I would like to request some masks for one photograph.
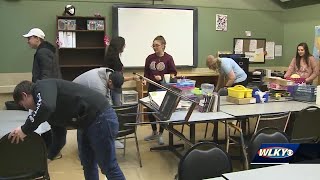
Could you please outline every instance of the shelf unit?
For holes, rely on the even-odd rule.
[[[105,17],[96,17],[68,16],[56,16],[56,28],[57,40],[59,40],[60,47],[58,50],[59,64],[63,80],[72,80],[79,75],[91,69],[103,66],[104,62],[105,48],[104,38],[106,33],[105,21]],[[96,29],[97,25],[91,26],[87,24],[90,22],[99,22],[99,29]],[[69,25],[71,21],[74,24]],[[67,45],[69,47],[64,47]]]

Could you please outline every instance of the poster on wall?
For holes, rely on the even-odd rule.
[[[267,55],[266,53],[265,59],[271,60],[275,58],[275,42],[266,42],[266,49]]]
[[[282,56],[282,45],[275,45],[275,56],[279,56],[278,57]]]
[[[220,14],[216,14],[216,30],[219,31],[227,31],[227,15]]]
[[[314,42],[313,55],[317,61],[318,59],[319,61],[320,51],[320,26],[315,26],[315,37]]]

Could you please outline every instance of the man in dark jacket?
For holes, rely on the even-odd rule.
[[[59,68],[57,60],[56,49],[52,44],[44,40],[45,36],[44,32],[38,28],[33,28],[26,34],[22,36],[26,38],[29,45],[32,49],[36,49],[36,53],[34,54],[34,58],[32,72],[32,82],[36,82],[36,81],[48,78],[61,78],[61,74]],[[63,148],[66,143],[66,134],[67,132],[65,128],[52,126],[50,127],[47,122],[42,123],[36,131],[36,132],[41,135],[45,142],[47,146],[48,152],[48,159],[51,160],[62,157],[60,153],[61,149]]]
[[[32,72],[32,82],[36,82],[38,80],[49,78],[61,78],[61,74],[59,68],[57,60],[56,49],[52,44],[44,40],[45,36],[44,32],[41,29],[37,28],[33,28],[26,34],[22,36],[28,39],[28,43],[31,48],[36,49],[36,53],[34,55],[33,67]]]
[[[56,79],[39,80],[35,83],[28,81],[23,81],[16,86],[13,95],[14,101],[27,109],[33,109],[33,113],[29,115],[24,125],[15,129],[10,134],[8,139],[12,138],[12,142],[18,143],[26,137],[30,133],[34,131],[42,122],[46,121],[51,125],[65,127],[70,127],[78,129],[77,135],[79,155],[84,171],[85,179],[95,180],[99,179],[97,164],[100,166],[102,173],[106,175],[109,180],[123,180],[125,178],[117,162],[114,141],[117,135],[119,126],[116,113],[111,107],[106,98],[102,94],[84,86],[72,82]]]

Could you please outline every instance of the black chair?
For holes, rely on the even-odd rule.
[[[291,136],[291,142],[296,143],[314,143],[319,142],[320,132],[319,130],[320,126],[320,119],[319,121],[320,113],[320,108],[319,108],[315,106],[309,106],[296,114],[296,117],[293,123],[293,128]]]
[[[28,111],[26,109],[13,101],[6,101],[5,104],[6,109],[9,110],[19,110]]]
[[[289,143],[290,141],[288,136],[282,131],[277,128],[273,128],[265,127],[267,128],[263,128],[256,132],[252,137],[249,143],[247,148],[248,160],[249,162],[247,163],[251,163],[255,156],[256,156],[257,152],[260,148],[261,144],[266,143]],[[260,167],[265,167],[265,165],[252,165],[248,164],[248,167],[249,165],[250,169]]]
[[[200,142],[191,147],[183,157],[180,161],[178,169],[178,174],[176,179],[181,180],[200,180],[208,178],[218,177],[225,173],[232,172],[232,167],[231,160],[227,153],[223,150],[216,144],[212,142]]]
[[[24,141],[17,144],[12,144],[8,138],[8,134],[1,138],[0,141],[0,180],[17,180],[36,179],[40,179],[49,180],[50,179],[48,171],[47,162],[47,155],[46,146],[41,137],[37,133],[33,133],[25,137]]]
[[[134,105],[129,105],[117,106],[113,107],[117,114],[119,123],[119,130],[117,138],[117,140],[124,140],[123,156],[125,156],[126,148],[126,140],[129,139],[134,138],[135,140],[137,150],[137,154],[140,165],[141,168],[142,166],[142,165],[140,153],[139,146],[137,138],[136,130],[136,126],[129,126],[125,124],[130,123],[136,123],[138,120],[139,115],[138,110],[138,104],[132,104]]]
[[[279,130],[280,131],[285,132],[288,122],[290,118],[291,112],[284,112],[282,113],[277,113],[269,114],[259,115],[255,127],[253,134],[254,132],[254,134],[261,129],[266,128],[275,128]],[[238,144],[241,146],[241,154],[243,155],[245,168],[246,170],[246,164],[248,164],[248,159],[245,157],[246,153],[246,145],[252,136],[251,134],[246,136],[241,127],[237,124],[234,125],[232,122],[229,122],[228,125],[229,128],[227,132],[227,140],[226,151],[229,152],[229,147],[231,143]],[[237,136],[231,135],[231,128],[234,129],[234,135],[236,133],[235,132],[239,132],[239,137]]]

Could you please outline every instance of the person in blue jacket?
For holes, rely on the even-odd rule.
[[[226,87],[231,87],[237,85],[241,85],[246,86],[247,84],[247,75],[245,72],[233,59],[229,58],[219,58],[212,56],[214,55],[208,55],[206,63],[208,68],[212,70],[219,72],[219,76],[217,84],[215,88],[215,91],[217,91],[221,88]]]

